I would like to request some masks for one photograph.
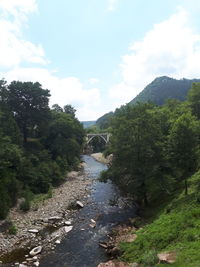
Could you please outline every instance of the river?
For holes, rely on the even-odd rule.
[[[43,257],[40,266],[43,267],[59,267],[63,266],[70,267],[96,267],[101,262],[107,261],[108,259],[103,248],[99,247],[99,242],[105,240],[107,235],[114,226],[120,223],[127,222],[129,217],[134,217],[135,211],[134,207],[126,206],[120,197],[120,194],[116,187],[109,181],[106,183],[99,182],[98,180],[100,172],[107,169],[106,165],[98,162],[91,157],[85,155],[82,159],[86,162],[85,175],[94,180],[91,187],[91,194],[88,198],[87,204],[78,212],[73,220],[73,230],[62,240],[61,244],[56,247],[55,251],[50,254]],[[91,228],[91,219],[96,220],[96,228]]]

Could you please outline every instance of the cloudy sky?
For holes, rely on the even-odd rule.
[[[9,82],[13,80],[30,81],[39,81],[43,87],[51,91],[51,104],[56,103],[60,105],[71,104],[77,109],[77,117],[82,120],[92,120],[128,102],[133,98],[150,82],[156,77],[165,75],[177,78],[200,78],[200,0],[194,0],[69,0],[0,0],[0,76]]]

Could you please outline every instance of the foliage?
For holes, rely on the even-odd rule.
[[[8,231],[10,235],[16,235],[17,233],[17,227],[11,222],[10,226],[9,227]]]
[[[57,186],[62,183],[67,172],[78,165],[85,133],[81,124],[75,117],[75,109],[70,105],[65,105],[63,109],[56,104],[51,111],[48,105],[50,95],[49,90],[43,89],[39,83],[13,81],[8,85],[3,79],[0,83],[0,219],[4,219],[7,215],[11,207],[15,205],[18,197],[24,197],[24,201],[21,204],[20,208],[24,211],[29,210],[31,202],[33,198],[33,194],[46,194],[51,195],[52,186]]]
[[[107,172],[103,174],[103,179],[110,178],[125,192],[132,195],[138,203],[146,205],[155,198],[161,195],[171,195],[175,189],[184,183],[185,187],[185,192],[187,195],[187,178],[197,170],[199,157],[199,134],[200,124],[197,118],[192,113],[191,105],[187,102],[180,102],[176,100],[170,100],[162,107],[156,106],[150,103],[138,103],[134,105],[126,105],[116,110],[115,115],[112,121],[112,134],[111,143],[108,149],[109,152],[113,153],[113,161]]]
[[[133,243],[121,243],[121,248],[123,251],[122,259],[126,261],[131,262],[138,262],[146,266],[152,265],[146,260],[153,249],[155,255],[162,252],[171,251],[175,251],[177,255],[177,259],[175,263],[170,266],[179,267],[186,266],[188,267],[199,266],[200,256],[198,252],[200,248],[199,240],[200,236],[200,226],[199,222],[200,218],[200,213],[199,204],[196,199],[196,191],[198,190],[197,186],[200,179],[200,175],[199,171],[189,179],[189,190],[188,195],[184,195],[184,190],[179,190],[173,193],[173,200],[166,198],[161,200],[163,201],[162,208],[160,211],[160,203],[155,204],[147,209],[144,214],[145,220],[150,222],[137,231],[136,230],[137,238]],[[153,212],[149,216],[149,209]],[[159,260],[155,258],[155,265]]]

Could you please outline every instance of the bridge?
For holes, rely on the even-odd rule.
[[[109,142],[111,134],[109,133],[100,133],[96,134],[87,134],[86,140],[88,145],[93,139],[93,138],[98,137],[102,138],[105,142],[107,144]]]

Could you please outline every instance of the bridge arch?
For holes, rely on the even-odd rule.
[[[89,144],[95,137],[99,137],[104,140],[105,144],[107,144],[109,142],[111,134],[109,133],[101,133],[97,134],[87,134],[87,139],[86,137],[87,141],[86,139],[88,146]]]

